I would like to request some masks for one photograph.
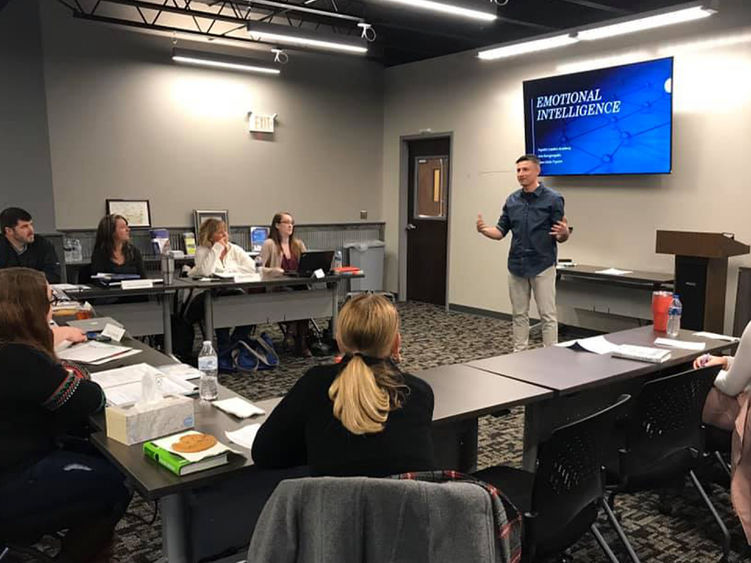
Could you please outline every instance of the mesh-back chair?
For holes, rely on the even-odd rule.
[[[622,395],[615,403],[593,414],[555,429],[547,439],[539,444],[536,473],[532,473],[507,466],[495,466],[478,472],[473,475],[502,489],[524,514],[523,545],[522,553],[525,561],[533,561],[538,557],[562,553],[589,530],[612,563],[618,561],[595,524],[600,506],[605,509],[609,520],[617,532],[632,560],[638,560],[622,529],[604,500],[604,473],[602,465],[603,452],[617,417],[629,399],[629,395]]]
[[[76,283],[81,284],[88,284],[92,283],[92,269],[91,264],[83,264],[79,267],[77,275]]]
[[[19,541],[6,538],[0,529],[0,562],[8,560],[12,561],[16,560],[16,557],[23,556],[27,559],[37,562],[50,562],[52,563],[58,560],[34,548],[32,544],[41,539],[41,535],[37,538],[25,538]]]
[[[701,419],[703,407],[708,393],[719,370],[719,365],[680,373],[647,382],[634,402],[625,425],[624,448],[620,451],[619,470],[619,483],[610,496],[611,507],[617,493],[666,488],[675,483],[677,478],[688,476],[714,517],[723,534],[723,560],[727,560],[730,547],[730,535],[694,471],[704,459],[704,429]]]
[[[713,461],[716,461],[727,477],[731,478],[731,467],[726,458],[730,459],[732,443],[732,432],[715,427],[711,425],[706,425],[706,452],[712,452]]]

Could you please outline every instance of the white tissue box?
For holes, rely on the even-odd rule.
[[[107,437],[127,445],[131,445],[193,428],[195,420],[193,399],[179,396],[168,396],[144,408],[111,406],[105,409]]]

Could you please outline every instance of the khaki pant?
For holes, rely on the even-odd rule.
[[[543,342],[545,346],[553,345],[558,341],[557,334],[557,317],[555,293],[556,273],[556,266],[551,266],[533,278],[527,278],[519,277],[509,273],[509,293],[512,306],[512,319],[514,352],[527,349],[529,337],[529,313],[530,295],[533,291],[536,304],[541,317]]]

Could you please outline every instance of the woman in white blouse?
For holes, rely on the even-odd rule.
[[[196,249],[195,264],[188,274],[192,277],[210,276],[219,273],[257,273],[256,264],[241,247],[230,242],[226,223],[216,218],[209,218],[202,223],[199,229],[199,244]],[[236,372],[236,368],[254,370],[256,359],[248,356],[247,349],[240,347],[237,356],[232,356],[235,345],[242,340],[247,340],[252,330],[252,325],[234,327],[231,337],[229,328],[216,328],[216,332],[219,363],[219,371],[226,373]],[[187,315],[189,320],[193,321],[202,318],[204,295],[198,295],[190,305]],[[239,289],[229,291],[228,293],[243,292]]]
[[[722,371],[717,376],[705,402],[702,419],[705,423],[732,432],[732,442],[731,459],[732,465],[731,498],[734,509],[740,520],[749,545],[751,545],[751,391],[751,322],[744,330],[735,356],[713,356],[706,354],[694,360],[694,368],[716,365],[721,365]]]
[[[219,219],[209,218],[202,223],[199,230],[199,244],[196,250],[194,267],[189,272],[190,277],[209,276],[219,273],[235,272],[240,273],[257,273],[255,263],[241,247],[230,242],[226,224]]]

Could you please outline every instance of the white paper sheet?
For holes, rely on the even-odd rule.
[[[116,386],[136,382],[140,383],[144,375],[151,374],[158,376],[163,375],[162,372],[146,363],[141,363],[118,368],[112,369],[91,374],[91,379],[105,389]]]
[[[93,341],[77,344],[68,348],[58,355],[60,359],[68,360],[86,363],[92,363],[100,360],[107,359],[113,356],[123,357],[123,354],[133,349],[123,346],[119,346]]]
[[[131,349],[126,352],[121,353],[95,361],[87,362],[91,365],[103,365],[112,361],[120,360],[130,356],[138,354],[143,351],[139,349]]]
[[[215,445],[208,449],[200,452],[190,453],[177,451],[172,447],[174,443],[178,442],[183,435],[196,434],[200,434],[200,432],[190,430],[190,431],[183,432],[153,441],[157,446],[167,450],[193,462],[199,461],[205,458],[215,456],[227,451],[237,452],[218,441]]]
[[[557,346],[568,347],[578,347],[584,350],[598,354],[606,354],[618,350],[619,346],[608,341],[603,335],[564,342],[557,344]]]
[[[696,351],[700,351],[706,349],[706,343],[702,342],[692,342],[660,337],[654,340],[654,344],[658,346],[664,346],[672,348],[682,349]]]
[[[257,433],[261,425],[257,423],[247,425],[235,431],[225,431],[226,437],[231,441],[249,450],[251,450]]]
[[[593,337],[582,339],[578,341],[581,346],[587,350],[599,354],[606,354],[617,350],[619,346],[609,341],[603,336],[596,336]]]
[[[171,364],[157,366],[157,369],[163,373],[183,380],[190,380],[200,378],[201,372],[194,367],[183,363]]]
[[[711,332],[703,331],[692,333],[693,337],[694,336],[711,339],[719,340],[723,340],[731,342],[735,342],[741,340],[738,337],[726,335]]]
[[[78,284],[58,283],[60,284],[51,284],[50,287],[54,290],[59,290],[63,291],[70,290],[86,289],[86,285]]]
[[[266,414],[264,410],[239,397],[232,397],[232,398],[215,401],[212,402],[213,405],[221,410],[240,418],[247,418],[253,416]]]
[[[132,405],[140,400],[142,393],[142,386],[140,381],[109,387],[104,390],[108,405],[127,406]],[[163,395],[188,395],[197,392],[197,387],[187,382],[172,379],[168,376],[164,376],[157,380]]]
[[[141,386],[142,378],[148,374],[154,375],[163,395],[188,395],[196,392],[197,388],[194,384],[161,372],[157,369],[145,363],[141,363],[92,374],[91,378],[103,388],[108,404],[120,406],[132,405],[141,398]]]
[[[596,271],[595,273],[609,275],[624,275],[632,273],[632,271],[625,270],[621,270],[613,267],[605,269]]]

